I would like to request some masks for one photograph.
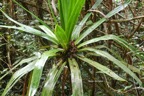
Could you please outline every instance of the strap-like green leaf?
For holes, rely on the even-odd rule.
[[[56,54],[59,50],[52,49],[54,50],[47,51],[43,53],[41,57],[36,63],[31,77],[30,83],[29,90],[27,94],[29,95],[27,96],[34,96],[39,86],[39,84],[42,74],[43,68],[48,58],[55,56]]]
[[[75,59],[70,60],[72,59],[67,60],[69,61],[69,64],[71,72],[71,76],[72,88],[72,96],[83,96],[83,88],[81,75],[79,67]]]
[[[100,46],[96,46],[96,49],[105,49],[109,51],[111,53],[112,53],[113,56],[119,60],[131,70],[136,73],[138,74],[142,74],[141,73],[140,69],[135,67],[135,66],[128,64],[122,59],[119,53],[116,53],[119,51],[116,52],[113,50],[105,46],[101,45]],[[144,73],[143,71],[142,73]],[[98,54],[97,53],[97,55],[98,55]]]
[[[106,58],[118,66],[128,74],[136,80],[139,84],[140,85],[142,85],[142,83],[140,79],[130,70],[127,66],[123,64],[124,63],[118,60],[108,53],[104,51],[98,50],[91,48],[84,48],[84,50],[90,51],[94,52],[99,55]]]
[[[76,25],[78,18],[80,14],[80,12],[84,4],[85,0],[58,0],[60,15],[61,24],[63,29],[67,34],[68,40],[70,40],[71,36],[73,30],[75,25]]]
[[[48,35],[38,30],[31,27],[18,22],[10,17],[6,14],[0,9],[0,10],[5,16],[6,17],[11,21],[20,26],[21,27],[12,26],[8,26],[0,25],[0,27],[7,28],[15,29],[26,32],[32,34],[39,36],[48,40],[56,44],[57,44],[57,42],[55,38]]]
[[[68,32],[68,37],[71,38],[72,32],[74,28],[75,24],[76,25],[78,18],[80,14],[80,12],[85,2],[85,0],[69,0],[75,3],[72,4],[74,5],[72,5],[70,1],[70,5],[71,5],[74,6],[70,8],[72,9],[68,11],[69,13],[68,21],[66,27],[66,32]]]
[[[39,25],[39,26],[47,35],[56,39],[56,36],[55,35],[50,29],[43,25]]]
[[[97,37],[86,41],[78,45],[78,48],[82,47],[86,45],[90,44],[104,40],[112,40],[110,39],[115,40],[115,37],[117,36],[113,35],[104,35],[106,36]]]
[[[79,45],[78,44],[78,48],[82,47],[83,46],[97,42],[103,40],[113,40],[120,44],[122,46],[128,48],[132,53],[133,51],[133,55],[134,54],[140,58],[140,59],[144,60],[144,53],[140,53],[136,48],[131,45],[123,39],[119,38],[118,36],[112,35],[106,35],[104,36],[103,36],[95,38],[92,39],[84,42]]]
[[[57,42],[58,44],[58,41],[54,33],[47,27],[43,25],[38,26],[50,37],[54,39],[56,43]]]
[[[90,13],[86,15],[85,16],[81,22],[80,21],[79,25],[77,25],[75,29],[73,31],[72,36],[72,40],[77,39],[78,38],[80,33],[82,29],[82,28],[88,19],[91,15],[91,13]]]
[[[63,48],[67,49],[68,45],[68,37],[65,31],[58,25],[56,25],[55,34],[57,38],[59,43],[60,43]]]
[[[20,78],[32,70],[33,70],[35,65],[37,61],[36,60],[29,63],[29,64],[24,67],[20,69],[12,75],[12,76],[5,89],[3,93],[2,92],[2,96],[5,96],[7,93],[14,85]]]
[[[126,7],[128,6],[128,4],[133,0],[125,0],[127,1],[123,4],[121,4],[121,5],[117,7],[106,15],[106,18],[104,18],[100,19],[99,21],[95,23],[90,27],[82,34],[80,36],[76,41],[75,44],[77,44],[82,40],[94,30],[100,25],[107,20],[107,18],[110,18],[111,17],[122,10]]]
[[[0,81],[1,80],[7,75],[17,68],[17,67],[22,65],[23,64],[31,62],[39,58],[36,56],[31,57],[26,59],[22,59],[20,62],[16,63],[15,61],[14,65],[16,65],[10,69],[12,70],[7,71],[4,75],[0,77]]]
[[[92,14],[91,12],[89,13],[87,13],[80,23],[79,23],[73,31],[72,36],[72,40],[77,39],[78,38],[80,33],[82,29],[82,28],[88,19]],[[94,9],[98,7],[101,3],[103,0],[97,0],[93,6],[92,9]]]
[[[53,66],[53,67],[50,71],[47,78],[42,91],[42,95],[40,96],[52,96],[54,88],[55,85],[64,67],[66,63],[65,61],[63,64],[61,60],[56,66]]]
[[[123,81],[127,81],[125,80],[117,75],[117,74],[108,68],[99,63],[89,59],[85,57],[76,56],[78,57],[78,58],[85,62],[86,62],[92,66],[93,66],[104,73],[117,80]]]
[[[13,26],[8,26],[0,25],[0,27],[14,29],[18,30],[28,33],[39,36],[52,42],[56,44],[57,44],[57,41],[53,38],[42,32],[38,30],[28,26],[23,26],[19,27]]]

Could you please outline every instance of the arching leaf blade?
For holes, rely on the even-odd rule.
[[[30,83],[29,90],[27,94],[29,95],[27,96],[34,96],[39,86],[39,84],[42,74],[43,68],[48,58],[55,56],[56,54],[59,50],[57,50],[53,49],[53,50],[46,51],[42,54],[41,58],[37,61],[34,67],[34,69],[32,73]]]
[[[73,31],[72,34],[72,40],[74,40],[78,38],[80,33],[82,29],[82,28],[88,19],[92,14],[90,11],[89,13],[87,13],[80,23],[79,23]],[[96,8],[100,5],[103,0],[97,0],[94,5],[93,5],[91,9],[95,9]]]
[[[29,63],[29,64],[15,72],[12,76],[5,89],[3,93],[2,92],[2,96],[5,96],[8,92],[16,83],[21,77],[28,73],[32,70],[34,69],[34,64],[35,66],[36,61],[33,61]]]
[[[29,63],[39,58],[36,56],[34,56],[29,58],[23,59],[19,62],[18,63],[14,63],[15,66],[10,69],[12,70],[7,71],[4,75],[0,77],[0,81],[1,80],[7,75],[10,73],[19,66],[20,66],[26,63]]]
[[[85,62],[86,62],[90,65],[101,71],[106,74],[115,79],[121,81],[126,81],[126,80],[120,77],[114,72],[108,68],[99,63],[85,57],[82,57],[78,56],[76,57]]]
[[[118,60],[114,57],[108,53],[104,51],[98,50],[91,48],[86,48],[83,50],[92,51],[101,56],[108,59],[109,60],[118,66],[124,71],[136,80],[139,84],[141,87],[142,83],[141,80],[130,70],[127,66],[123,64],[124,63]]]
[[[135,67],[135,66],[128,64],[124,61],[120,55],[120,54],[109,48],[105,46],[101,45],[96,47],[93,49],[98,49],[98,50],[102,49],[106,49],[107,50],[111,53],[112,53],[112,55],[120,61],[131,70],[133,71],[131,72],[134,72],[138,74],[142,74],[141,73],[140,69]]]
[[[58,79],[59,78],[62,71],[66,63],[65,61],[63,64],[62,60],[60,61],[59,62],[57,65],[53,66],[48,75],[45,83],[43,88],[41,96],[52,96],[55,85]]]
[[[57,40],[56,36],[55,35],[50,29],[43,25],[39,25],[40,28],[50,37],[52,37]]]
[[[56,38],[57,36],[58,41],[61,45],[63,48],[67,49],[69,40],[66,32],[58,25],[56,25],[55,32]]]
[[[80,15],[80,13],[85,2],[85,0],[79,0],[81,1],[77,0],[73,1],[75,0],[71,0],[73,4],[69,4],[73,7],[69,7],[72,9],[68,11],[68,20],[66,26],[66,30],[65,31],[67,32],[69,40],[70,39],[71,39],[72,32],[78,20],[78,18]]]
[[[52,37],[51,37],[44,33],[38,30],[28,26],[20,26],[22,27],[10,26],[0,25],[0,27],[6,28],[19,30],[24,32],[28,33],[39,36],[52,42],[56,44],[57,44],[57,41]]]
[[[70,59],[69,60],[68,59],[70,68],[71,72],[71,76],[72,88],[72,96],[83,96],[83,86],[82,81],[81,74],[78,64],[75,59]]]
[[[7,28],[15,29],[18,30],[22,31],[35,35],[39,36],[48,40],[56,44],[57,44],[57,43],[56,39],[38,30],[29,26],[23,24],[18,22],[10,17],[0,9],[0,10],[5,16],[7,18],[14,23],[20,26],[21,27],[14,26],[10,26],[0,25],[0,27]]]
[[[79,45],[78,44],[78,48],[82,47],[86,45],[94,43],[99,41],[106,40],[113,40],[120,44],[122,46],[130,50],[130,51],[141,59],[144,60],[144,54],[139,52],[137,49],[123,39],[118,37],[119,36],[111,35],[106,35],[104,36],[103,36],[95,38],[92,39],[84,42]]]

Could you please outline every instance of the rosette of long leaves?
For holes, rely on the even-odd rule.
[[[96,28],[104,22],[109,18],[117,13],[127,7],[131,0],[127,0],[124,4],[120,5],[114,9],[106,15],[106,19],[105,17],[96,22],[85,30],[85,31],[80,32],[88,19],[91,15],[93,13],[87,13],[83,19],[78,24],[78,18],[80,15],[80,13],[85,2],[85,0],[58,0],[58,5],[60,16],[61,25],[55,25],[55,29],[54,30],[47,26],[43,21],[39,19],[32,13],[19,4],[16,0],[12,0],[32,15],[43,24],[38,27],[43,31],[39,30],[27,25],[22,24],[14,20],[7,15],[1,10],[4,15],[11,21],[18,25],[19,26],[14,26],[0,25],[0,27],[9,28],[15,29],[18,30],[39,36],[51,42],[51,44],[56,46],[58,47],[55,47],[51,46],[50,50],[46,51],[36,59],[32,59],[28,61],[26,66],[20,69],[13,74],[4,91],[2,95],[3,96],[5,96],[8,92],[21,77],[30,72],[32,72],[30,76],[31,79],[29,81],[29,87],[27,91],[27,96],[34,96],[36,93],[39,86],[40,80],[42,76],[42,72],[44,67],[47,60],[54,60],[53,58],[58,59],[56,64],[52,64],[53,66],[49,72],[46,78],[41,95],[42,96],[52,96],[55,85],[59,78],[65,66],[69,67],[71,73],[72,91],[72,96],[83,96],[83,86],[80,68],[79,65],[83,64],[83,61],[91,66],[92,66],[101,71],[101,73],[102,73],[106,74],[114,79],[125,82],[126,80],[119,76],[112,70],[106,66],[86,56],[87,53],[92,52],[94,57],[99,56],[104,57],[104,59],[111,61],[113,64],[119,67],[125,72],[135,79],[137,83],[141,86],[142,84],[141,80],[136,76],[133,69],[136,69],[138,73],[140,69],[138,69],[133,66],[128,67],[126,62],[120,60],[106,51],[101,50],[91,46],[92,47],[86,47],[84,46],[89,46],[89,44],[95,43],[104,40],[113,40],[115,41],[123,47],[127,48],[131,52],[138,57],[142,59],[144,59],[144,55],[139,55],[137,50],[123,39],[119,38],[118,36],[112,35],[107,35],[100,37],[95,37],[88,39],[90,40],[85,41],[84,38],[92,32]],[[94,9],[103,1],[101,0],[96,0],[98,1],[94,4],[92,8]],[[52,62],[47,62],[50,63]]]

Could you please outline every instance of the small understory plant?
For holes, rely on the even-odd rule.
[[[111,17],[122,10],[127,7],[131,0],[125,0],[125,2],[114,9],[105,16],[98,21],[93,24],[89,27],[84,30],[82,30],[85,25],[85,24],[88,19],[92,14],[91,12],[87,13],[83,19],[79,22],[78,23],[78,18],[85,2],[85,0],[58,0],[58,6],[60,17],[60,24],[56,24],[54,30],[47,26],[43,21],[39,19],[33,14],[26,9],[21,6],[17,1],[13,0],[16,3],[39,20],[42,25],[39,25],[40,30],[33,28],[33,27],[22,24],[16,21],[11,18],[1,10],[4,16],[8,18],[9,20],[18,25],[19,26],[14,26],[0,25],[0,27],[7,28],[9,28],[19,30],[28,33],[36,35],[49,41],[51,45],[48,46],[50,46],[49,50],[47,50],[42,53],[36,53],[36,56],[31,57],[26,59],[24,59],[14,66],[11,70],[13,70],[17,67],[23,64],[27,63],[26,65],[18,70],[13,74],[6,87],[2,95],[3,96],[5,96],[8,92],[22,77],[30,72],[31,72],[29,83],[27,90],[27,96],[34,96],[39,88],[43,70],[45,66],[45,64],[53,63],[52,66],[53,65],[48,74],[45,78],[45,83],[41,92],[41,96],[53,96],[53,92],[56,84],[62,72],[65,68],[66,67],[69,69],[71,78],[72,96],[84,96],[82,79],[80,67],[81,66],[85,63],[99,70],[101,74],[105,74],[111,77],[116,80],[123,82],[129,82],[125,79],[125,77],[120,76],[117,74],[107,66],[92,59],[92,57],[103,57],[104,60],[108,60],[111,61],[114,66],[117,66],[130,76],[137,82],[139,86],[143,86],[141,80],[136,76],[135,72],[135,70],[140,70],[133,66],[126,66],[129,65],[125,62],[118,59],[112,54],[106,50],[101,50],[101,48],[97,48],[96,46],[91,45],[100,41],[112,40],[114,41],[122,47],[127,48],[132,54],[136,56],[140,59],[144,59],[144,55],[139,53],[139,51],[132,46],[123,39],[118,37],[119,36],[111,35],[107,35],[99,37],[94,37],[86,39],[85,38],[91,33],[100,25],[106,21]],[[97,2],[93,5],[92,9],[94,9],[103,1],[101,0],[97,0]],[[58,64],[54,64],[54,63],[55,62],[50,62],[50,60],[54,60]]]

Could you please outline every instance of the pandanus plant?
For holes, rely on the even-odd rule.
[[[125,2],[114,9],[98,21],[94,23],[89,27],[83,30],[82,30],[86,23],[88,19],[92,14],[91,12],[88,12],[80,22],[78,24],[80,13],[85,2],[85,0],[58,0],[58,6],[60,17],[60,24],[56,24],[54,30],[52,29],[36,16],[22,6],[17,2],[14,0],[12,0],[36,18],[43,25],[39,25],[40,30],[37,29],[20,23],[16,21],[11,18],[1,10],[1,11],[4,15],[6,17],[11,21],[18,25],[19,26],[14,26],[0,25],[0,27],[6,28],[10,28],[22,31],[28,33],[36,35],[49,41],[52,46],[50,46],[49,50],[44,51],[42,54],[38,53],[34,56],[26,59],[24,59],[14,66],[11,70],[13,70],[17,67],[23,64],[27,64],[26,65],[18,70],[13,74],[6,87],[2,95],[3,96],[5,96],[8,92],[18,81],[21,78],[26,74],[30,72],[31,72],[27,93],[27,96],[34,96],[37,92],[42,75],[43,70],[45,66],[45,64],[48,64],[53,63],[52,66],[53,65],[48,74],[45,78],[45,83],[42,90],[41,95],[42,96],[52,96],[54,89],[55,86],[65,66],[67,66],[70,71],[71,80],[72,88],[72,96],[83,96],[83,85],[82,81],[81,72],[79,66],[83,66],[84,62],[97,69],[102,73],[122,82],[126,82],[127,80],[119,76],[107,66],[105,66],[101,63],[100,63],[89,57],[95,57],[100,56],[105,58],[102,58],[110,61],[114,64],[119,67],[130,76],[141,86],[142,84],[141,80],[133,73],[138,71],[140,70],[131,65],[127,66],[128,64],[125,62],[116,58],[113,54],[91,45],[90,44],[106,40],[113,40],[121,46],[126,48],[140,59],[144,59],[144,55],[138,55],[141,53],[131,45],[124,40],[114,35],[107,35],[99,37],[93,37],[95,36],[91,37],[93,38],[83,39],[91,33],[100,25],[114,15],[120,11],[127,7],[131,0],[125,0]],[[97,0],[97,1],[92,7],[93,11],[102,1],[103,0]],[[49,62],[49,60],[55,60],[58,64],[54,64],[54,62]],[[92,56],[87,56],[88,53],[94,53],[92,54],[88,54]],[[45,62],[48,61],[47,63]],[[9,73],[8,71],[7,74]]]

